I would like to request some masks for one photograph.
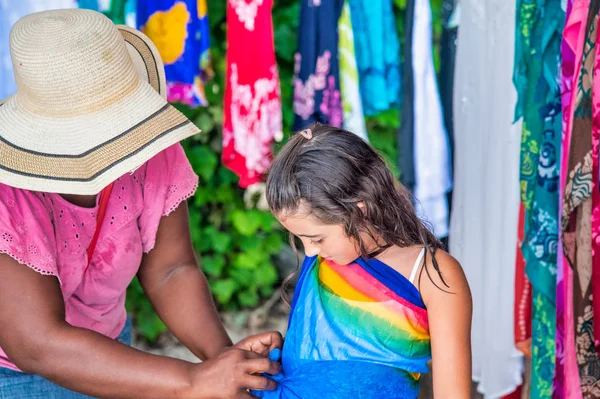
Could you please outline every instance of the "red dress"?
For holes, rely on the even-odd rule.
[[[224,102],[223,152],[222,157],[223,163],[240,177],[240,186],[245,188],[262,180],[270,165],[272,157],[271,146],[274,137],[281,134],[282,122],[279,80],[276,64],[271,13],[273,0],[227,0],[227,35],[228,47],[226,59],[227,67]]]

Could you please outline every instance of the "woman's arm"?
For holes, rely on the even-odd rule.
[[[40,375],[66,388],[97,397],[124,398],[166,398],[170,397],[219,398],[239,397],[251,398],[244,389],[256,387],[273,389],[273,384],[265,378],[249,374],[264,372],[277,373],[279,366],[254,353],[235,349],[224,352],[215,359],[197,365],[169,358],[144,353],[89,330],[74,327],[66,323],[63,300],[58,281],[55,277],[42,275],[18,263],[6,255],[0,254],[0,346],[14,363],[23,371]]]
[[[182,202],[177,209],[168,216],[162,218],[158,230],[154,249],[144,256],[138,275],[140,283],[159,316],[174,335],[200,359],[205,360],[214,356],[232,343],[223,326],[212,298],[206,278],[198,266],[190,238],[187,203]]]
[[[437,251],[436,258],[446,286],[434,268],[429,255],[427,267],[420,275],[420,287],[422,296],[428,311],[428,315],[432,350],[432,369],[434,397],[454,399],[470,399],[472,374],[471,367],[471,328],[472,302],[470,290],[466,278],[460,265],[456,260],[444,251]]]

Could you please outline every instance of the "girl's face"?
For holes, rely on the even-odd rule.
[[[293,234],[301,240],[307,256],[313,256],[317,255],[340,265],[345,265],[350,263],[360,257],[358,243],[354,239],[347,236],[345,234],[343,225],[338,225],[324,224],[309,213],[300,210],[294,214],[284,215],[279,215],[278,220]],[[361,237],[367,248],[372,241],[366,234]]]

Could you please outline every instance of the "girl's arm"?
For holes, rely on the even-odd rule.
[[[434,269],[428,252],[427,269],[420,274],[420,290],[428,312],[432,351],[432,372],[434,397],[454,399],[470,399],[472,378],[471,361],[471,328],[472,302],[470,290],[464,273],[459,263],[446,252],[439,250],[436,254],[436,259],[447,287]]]
[[[215,358],[201,364],[194,364],[144,353],[90,330],[71,326],[65,320],[64,304],[58,280],[52,276],[44,276],[18,263],[7,255],[0,254],[0,345],[10,359],[24,372],[37,374],[67,388],[95,397],[126,398],[177,398],[182,397],[205,398],[251,398],[244,388],[274,389],[273,381],[250,374],[268,371],[277,374],[279,366],[254,353],[235,349],[226,351]]]

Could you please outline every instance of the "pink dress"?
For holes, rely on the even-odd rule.
[[[91,263],[86,269],[88,262],[86,251],[96,228],[96,208],[82,208],[68,202],[59,195],[29,191],[0,184],[0,252],[8,255],[24,265],[42,274],[56,276],[59,281],[65,304],[66,320],[71,325],[92,330],[114,339],[119,335],[126,321],[125,298],[127,288],[139,269],[143,253],[151,251],[155,244],[156,235],[161,218],[175,210],[181,202],[193,195],[198,184],[198,180],[181,146],[177,144],[160,153],[134,172],[126,174],[116,181],[108,205],[104,222]],[[7,357],[0,347],[0,367],[19,370]]]

